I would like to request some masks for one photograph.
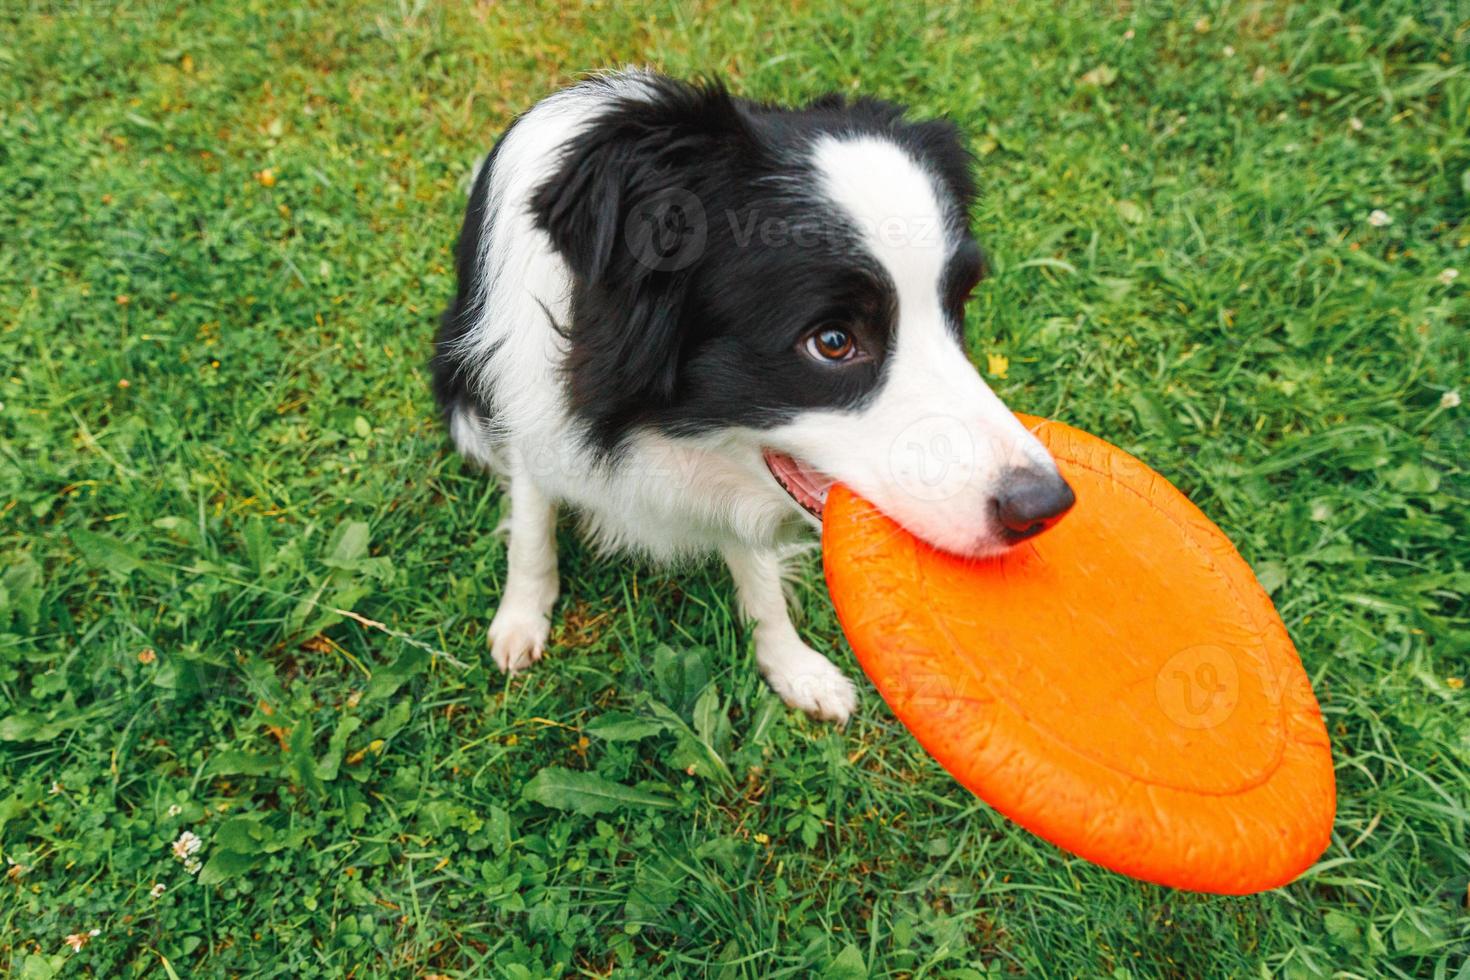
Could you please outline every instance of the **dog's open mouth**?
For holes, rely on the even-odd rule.
[[[764,461],[775,479],[790,496],[804,509],[820,520],[830,488],[835,481],[831,478],[789,455],[768,449],[763,451]]]

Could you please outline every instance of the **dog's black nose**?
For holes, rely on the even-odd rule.
[[[1038,534],[1058,521],[1075,503],[1075,494],[1066,481],[1054,471],[1048,472],[1026,468],[1010,470],[1002,476],[1001,491],[995,501],[997,515],[1008,539],[1017,542]]]

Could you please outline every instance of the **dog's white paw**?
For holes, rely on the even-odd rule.
[[[799,709],[815,719],[836,722],[840,727],[846,724],[856,707],[857,693],[853,682],[829,660],[797,639],[782,640],[773,651],[769,646],[758,649],[758,657],[768,683],[788,706]]]
[[[512,674],[525,670],[542,657],[550,629],[549,618],[538,611],[503,602],[492,619],[488,632],[492,658],[502,671]]]

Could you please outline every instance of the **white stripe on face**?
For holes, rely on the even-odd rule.
[[[993,553],[1006,547],[993,511],[1003,474],[1014,467],[1056,472],[1048,453],[979,377],[946,320],[943,301],[944,267],[959,243],[948,229],[951,207],[932,176],[900,146],[876,136],[826,137],[814,147],[813,159],[823,192],[858,229],[862,246],[886,272],[896,291],[897,322],[880,389],[860,410],[807,412],[768,433],[765,441],[854,489],[912,532],[936,546],[965,554]]]

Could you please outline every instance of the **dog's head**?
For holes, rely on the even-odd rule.
[[[996,552],[1044,528],[1072,504],[1072,493],[1046,451],[983,382],[963,352],[963,313],[986,264],[967,224],[974,193],[970,159],[953,125],[942,121],[909,122],[896,104],[830,96],[794,110],[735,100],[718,86],[696,87],[651,75],[621,76],[622,92],[576,137],[532,203],[533,214],[574,273],[569,367],[572,404],[599,450],[613,455],[632,432],[647,427],[672,435],[726,434],[723,443],[765,468],[798,505],[819,519],[830,483],[844,482],[918,536],[946,550],[973,556]]]

